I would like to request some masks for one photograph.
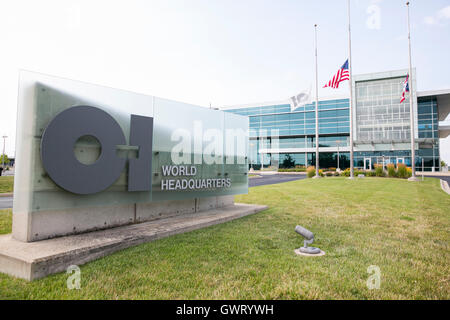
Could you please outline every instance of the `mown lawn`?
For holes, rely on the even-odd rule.
[[[251,188],[249,195],[238,196],[236,201],[269,205],[270,209],[264,212],[227,223],[138,246],[81,266],[81,290],[68,290],[66,286],[67,274],[58,274],[31,283],[0,274],[0,298],[21,299],[450,299],[450,197],[441,190],[437,179],[427,179],[422,183],[414,183],[396,179],[368,178],[351,181],[343,178],[327,178],[318,180],[309,179],[270,186]],[[301,224],[316,233],[315,245],[326,251],[326,256],[311,258],[295,256],[293,250],[303,244],[301,238],[294,231],[295,224]],[[365,284],[368,278],[367,267],[377,265],[381,271],[381,285],[379,290],[369,290]],[[0,232],[9,231],[11,217],[4,212],[0,214]]]
[[[14,176],[0,176],[0,193],[9,193],[13,192]]]
[[[12,227],[12,210],[10,209],[0,209],[0,235],[2,234],[6,234],[11,233]],[[0,293],[1,295],[1,290]]]

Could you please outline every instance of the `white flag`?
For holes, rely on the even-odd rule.
[[[292,112],[298,108],[307,105],[305,104],[310,104],[312,100],[311,97],[311,88],[310,86],[309,90],[305,90],[300,93],[297,95],[290,98],[291,112]]]

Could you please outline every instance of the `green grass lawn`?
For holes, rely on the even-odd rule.
[[[11,209],[0,209],[0,235],[2,234],[6,234],[11,233],[12,227],[12,214]],[[1,295],[1,290],[0,292],[0,297]]]
[[[12,176],[0,176],[0,193],[9,193],[13,192],[14,177]]]
[[[271,208],[264,212],[227,223],[137,246],[81,266],[81,290],[68,290],[66,286],[67,274],[58,274],[31,283],[0,274],[0,298],[15,299],[69,299],[277,299],[450,299],[450,197],[441,190],[437,179],[427,179],[422,183],[413,183],[397,179],[368,178],[351,181],[343,178],[327,178],[318,180],[309,179],[270,186],[251,188],[249,195],[237,196],[239,202],[266,204]],[[292,250],[302,245],[302,240],[293,230],[298,223],[316,233],[315,245],[326,251],[326,256],[313,258],[296,256]],[[368,277],[367,268],[373,264],[381,268],[381,289],[369,290],[366,285]],[[0,216],[0,232],[10,231],[10,214],[3,212]]]

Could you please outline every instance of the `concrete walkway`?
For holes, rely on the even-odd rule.
[[[450,189],[449,182],[445,181],[441,179],[440,182],[441,183],[441,187],[443,190],[445,192],[450,195]]]

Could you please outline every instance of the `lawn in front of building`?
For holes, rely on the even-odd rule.
[[[32,282],[23,281],[0,273],[0,298],[7,299],[399,299],[450,299],[450,210],[450,197],[440,189],[439,180],[430,178],[422,182],[414,183],[399,179],[371,178],[350,180],[343,178],[326,178],[301,180],[282,184],[251,188],[249,194],[236,197],[238,202],[269,205],[269,209],[261,213],[204,229],[174,236],[131,248],[81,266],[81,290],[68,290],[66,283],[68,275],[63,273]],[[293,230],[298,223],[316,233],[315,245],[327,253],[322,257],[302,257],[294,255],[294,249],[302,245],[303,241]],[[370,275],[367,271],[370,266],[378,266],[381,273],[380,289],[370,290],[366,284]],[[0,212],[0,233],[10,232],[10,209]]]
[[[14,176],[0,176],[0,193],[11,193],[13,192]]]

